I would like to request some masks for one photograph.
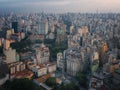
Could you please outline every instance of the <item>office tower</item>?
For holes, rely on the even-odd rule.
[[[48,20],[43,21],[39,22],[38,27],[38,34],[43,34],[44,35],[48,34]]]
[[[45,34],[48,34],[49,26],[48,20],[46,20],[45,23]]]
[[[12,22],[12,28],[13,28],[15,33],[18,33],[18,22]]]
[[[80,37],[80,46],[82,46],[83,38],[84,37]]]

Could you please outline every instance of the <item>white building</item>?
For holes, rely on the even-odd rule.
[[[49,62],[43,65],[47,67],[47,71],[48,73],[52,73],[56,71],[56,63],[53,63]]]
[[[47,74],[47,67],[42,65],[37,65],[33,67],[32,70],[35,74],[37,77],[43,76],[43,75]]]
[[[55,72],[56,70],[56,63],[52,62],[53,63],[49,62],[48,62],[44,64],[37,64],[37,65],[30,61],[27,62],[27,67],[28,69],[33,71],[34,72],[37,77],[38,75],[38,77],[46,74]]]
[[[16,50],[11,48],[8,48],[10,49],[3,51],[6,53],[4,53],[6,57],[6,62],[9,63],[16,62]]]
[[[4,40],[3,46],[5,50],[8,50],[10,47],[10,42],[11,44],[10,40]]]
[[[51,73],[56,71],[56,64],[50,64],[52,65],[48,65],[48,72]]]
[[[95,60],[99,60],[99,53],[97,51],[93,51],[93,53],[91,55],[91,62],[94,62]]]
[[[9,39],[12,34],[14,34],[14,29],[10,29],[12,30],[7,30],[6,34],[6,38]]]
[[[22,71],[26,69],[26,67],[25,63],[21,62],[12,62],[14,63],[9,63],[8,66],[10,70],[10,74],[14,74],[14,73]]]
[[[50,48],[46,47],[43,43],[40,48],[36,49],[36,56],[38,64],[43,64],[47,62],[49,62],[50,52],[49,53],[49,49]]]
[[[65,67],[65,61],[63,57],[63,54],[62,53],[58,53],[57,56],[57,68],[58,68],[63,71],[64,71]]]

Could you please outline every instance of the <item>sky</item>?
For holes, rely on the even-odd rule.
[[[120,0],[0,0],[0,10],[9,10],[9,9],[14,11],[15,10],[22,11],[20,10],[27,11],[33,11],[38,12],[40,11],[49,12],[59,13],[64,12],[62,13],[67,12],[85,12],[83,13],[89,12],[87,13],[96,12],[104,12],[102,13],[107,12],[120,12]]]

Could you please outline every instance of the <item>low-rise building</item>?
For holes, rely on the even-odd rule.
[[[26,78],[31,79],[33,77],[34,73],[31,71],[26,69],[20,72],[16,73],[15,78]]]
[[[43,75],[47,74],[47,67],[42,65],[37,65],[33,67],[32,70],[37,77],[43,76]]]
[[[14,78],[16,74],[16,73],[21,72],[26,69],[26,67],[25,63],[21,62],[15,62],[13,63],[9,63],[8,65],[9,69],[10,79]]]

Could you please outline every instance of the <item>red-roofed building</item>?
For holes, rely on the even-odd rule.
[[[34,74],[32,71],[26,69],[20,72],[16,73],[15,78],[26,78],[31,79]]]

